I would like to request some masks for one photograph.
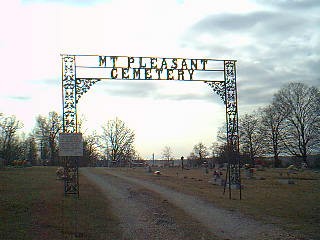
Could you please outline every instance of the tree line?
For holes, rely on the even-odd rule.
[[[49,112],[47,116],[40,115],[36,117],[36,123],[34,129],[27,135],[19,131],[23,128],[23,123],[16,118],[16,116],[0,114],[0,158],[4,161],[6,165],[12,165],[15,160],[23,160],[28,162],[33,165],[52,165],[56,166],[62,164],[59,154],[59,133],[62,132],[62,116],[54,112]],[[107,122],[102,128],[103,132],[99,135],[95,133],[88,135],[84,134],[83,141],[83,157],[81,157],[79,162],[80,166],[96,166],[100,160],[110,161],[110,164],[119,166],[124,164],[134,158],[140,158],[134,147],[134,142],[135,136],[133,130],[129,129],[121,119],[116,118]],[[80,121],[78,125],[81,133],[83,121]]]
[[[320,92],[318,88],[301,83],[290,83],[282,88],[274,94],[271,103],[264,107],[257,109],[250,113],[242,115],[239,119],[239,126],[240,158],[245,162],[254,165],[257,158],[266,157],[273,157],[273,167],[282,167],[281,156],[290,156],[297,163],[303,163],[307,166],[310,166],[309,155],[320,155]],[[226,145],[226,127],[221,127],[218,132],[217,140],[208,148],[201,142],[194,146],[193,150],[188,157],[189,162],[195,165],[201,164],[209,157],[217,159],[226,163],[226,155],[227,150]],[[320,165],[320,156],[315,164]]]
[[[275,168],[281,166],[280,156],[292,156],[309,166],[308,156],[320,154],[320,92],[318,88],[299,83],[290,83],[274,94],[270,104],[247,114],[242,115],[239,119],[240,157],[254,165],[256,159],[261,156],[272,157]],[[33,164],[58,165],[62,164],[58,152],[58,137],[62,129],[62,118],[57,112],[49,112],[47,116],[40,115],[36,117],[36,125],[29,134],[19,133],[24,124],[13,116],[8,116],[0,113],[0,157],[10,164],[15,160],[25,160]],[[95,166],[102,162],[115,166],[131,165],[132,160],[142,160],[134,147],[135,133],[121,120],[117,118],[102,125],[102,134],[93,133],[89,135],[84,135],[84,155],[81,159],[80,166]],[[226,127],[220,127],[217,139],[209,148],[200,142],[196,144],[187,159],[190,165],[197,166],[201,165],[210,157],[223,162],[227,161],[226,134]],[[169,162],[173,157],[172,148],[166,145],[162,152],[162,157]],[[83,121],[79,121],[78,125],[81,133]]]
[[[39,115],[36,119],[36,126],[29,134],[21,133],[20,131],[24,124],[13,115],[5,115],[1,112],[0,119],[0,156],[9,166],[15,160],[25,160],[33,164],[39,164],[42,159],[42,164],[49,163],[53,165],[58,165],[58,135],[61,130],[62,125],[61,122],[61,118],[57,112],[50,112],[47,117]]]

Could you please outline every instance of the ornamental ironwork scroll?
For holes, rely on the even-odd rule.
[[[226,107],[227,148],[230,154],[228,167],[229,181],[229,190],[231,199],[231,184],[235,184],[239,186],[241,199],[241,185],[239,157],[238,115],[237,100],[236,73],[236,60],[200,59],[174,58],[144,57],[118,56],[86,55],[61,55],[63,64],[62,68],[63,72],[62,76],[63,98],[63,131],[67,133],[72,133],[77,132],[77,105],[81,97],[85,93],[97,82],[103,80],[166,80],[189,81],[202,81],[209,85],[215,93],[219,95]]]
[[[76,77],[75,68],[75,56],[64,56],[62,60],[63,64],[62,68],[63,68],[62,88],[63,94],[63,132],[75,132],[77,131],[76,126],[76,103],[75,99],[76,83],[75,75]]]

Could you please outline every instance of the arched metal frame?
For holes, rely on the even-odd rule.
[[[189,70],[187,66],[183,64],[186,59],[178,58],[182,60],[182,69],[194,72],[200,69],[195,65],[200,61],[203,65],[201,71],[222,71],[225,79],[216,81],[198,79],[194,80],[190,73],[190,79],[186,79],[180,75],[175,79],[171,76],[170,80],[185,81],[200,81],[204,82],[210,86],[214,92],[220,96],[226,107],[227,150],[228,156],[228,165],[224,189],[224,193],[227,185],[229,188],[229,196],[231,199],[231,189],[234,185],[239,191],[241,200],[241,181],[239,155],[238,111],[237,100],[236,71],[236,60],[195,59],[187,59],[196,66]],[[111,77],[107,78],[99,77],[95,78],[81,77],[78,78],[76,72],[78,68],[108,68],[105,63],[106,57],[97,55],[62,55],[62,87],[63,109],[63,132],[68,133],[77,133],[77,104],[82,95],[88,91],[95,83],[104,79],[120,79],[114,76],[112,71],[116,70],[115,65],[111,66]],[[65,159],[65,166],[66,176],[72,176],[65,180],[65,194],[79,194],[78,164],[76,159],[70,157]],[[96,67],[88,66],[77,66],[76,61],[78,57],[98,57],[101,65]],[[206,69],[205,65],[208,61],[219,62],[223,62],[223,69],[219,68]],[[154,79],[148,75],[144,77],[139,75],[138,79],[133,73],[133,80],[169,80],[160,78],[160,74],[164,69],[158,69],[159,79]],[[167,71],[179,71],[179,75],[184,70],[176,68],[172,70],[165,69]],[[134,60],[137,57],[127,57],[129,62]],[[154,61],[160,58],[144,58]],[[126,71],[130,71],[130,62],[128,64]],[[114,59],[119,57],[112,56],[108,57]],[[170,59],[174,62],[173,58],[161,58],[162,59]],[[146,71],[146,65],[142,67]],[[124,80],[130,79],[127,76]],[[139,67],[135,69],[141,69]]]

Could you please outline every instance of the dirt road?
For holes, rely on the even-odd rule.
[[[193,239],[196,234],[198,239],[246,239],[251,240],[277,239],[282,240],[297,239],[276,226],[269,224],[265,224],[243,216],[241,214],[218,208],[213,205],[194,196],[184,194],[153,183],[126,176],[115,172],[110,169],[98,169],[82,168],[81,173],[98,186],[101,190],[111,201],[115,212],[119,217],[121,221],[123,232],[123,239]],[[175,212],[175,208],[180,213]],[[187,222],[182,220],[187,218]]]

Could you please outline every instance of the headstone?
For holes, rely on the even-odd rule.
[[[152,169],[150,165],[149,164],[146,168],[146,171],[149,173],[153,172],[152,171]]]
[[[224,186],[225,181],[222,177],[222,172],[220,171],[215,170],[213,173],[213,175],[212,180],[208,181],[211,182],[213,184],[221,186]]]
[[[234,189],[239,190],[241,186],[241,189],[243,189],[243,185],[240,186],[240,184],[231,184],[231,189]]]
[[[291,179],[278,179],[278,182],[282,184],[289,184],[290,185],[295,184],[295,181]]]

